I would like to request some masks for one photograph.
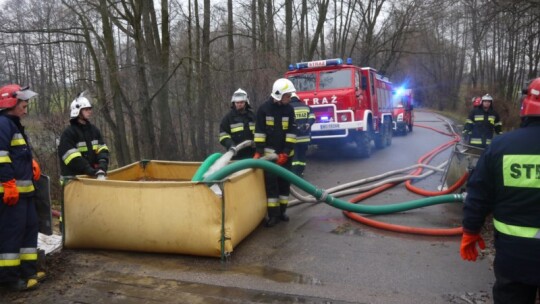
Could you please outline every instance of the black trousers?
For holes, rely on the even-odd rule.
[[[309,145],[309,143],[298,143],[296,144],[295,145],[295,152],[294,157],[292,163],[292,172],[301,177],[303,176],[303,173],[306,166],[306,160],[307,160],[306,156]]]
[[[495,267],[495,275],[496,281],[493,287],[493,296],[494,304],[535,304],[537,296],[540,297],[540,286],[530,285],[510,280],[499,273]]]
[[[289,196],[290,192],[290,182],[285,179],[267,171],[264,171],[265,185],[266,194],[267,198],[267,209],[269,217],[278,217],[281,213],[285,213],[287,206],[285,202],[285,198]],[[290,171],[292,161],[290,157],[286,163],[282,167]]]
[[[31,197],[21,196],[15,206],[9,206],[0,201],[0,282],[12,282],[21,278],[24,279],[36,274],[37,268],[37,250],[38,228],[38,219],[35,205]]]

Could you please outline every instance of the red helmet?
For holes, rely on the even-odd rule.
[[[0,88],[0,111],[14,107],[17,103],[17,100],[28,100],[38,94],[29,89],[29,87],[22,88],[18,85],[14,84],[10,84],[4,86]]]
[[[537,79],[532,80],[527,90],[527,94],[522,103],[520,114],[521,117],[530,116],[540,116],[540,78],[535,78]]]
[[[482,98],[481,97],[477,97],[475,98],[474,98],[473,102],[473,106],[476,107],[481,106],[482,102]]]

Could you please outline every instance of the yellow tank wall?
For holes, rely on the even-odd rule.
[[[82,177],[67,183],[64,189],[63,219],[64,223],[64,247],[69,248],[93,248],[151,252],[173,253],[219,257],[221,253],[222,211],[222,199],[205,184],[174,180],[190,180],[201,163],[165,162],[150,161],[145,167],[137,163],[109,172],[107,181],[103,181]],[[263,176],[262,171],[249,169],[234,174],[223,182],[225,201],[225,236],[224,251],[229,252],[257,227],[265,216],[266,208]]]

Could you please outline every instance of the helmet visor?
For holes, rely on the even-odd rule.
[[[27,86],[28,87],[21,88],[21,90],[15,92],[16,96],[17,99],[26,101],[38,95],[37,93],[33,91]]]
[[[243,93],[234,93],[232,97],[231,103],[232,102],[243,101],[247,101],[247,94]]]

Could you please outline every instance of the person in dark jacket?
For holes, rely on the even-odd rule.
[[[460,251],[463,260],[476,261],[478,254],[477,246],[484,250],[485,244],[480,234],[485,219],[489,214],[493,214],[495,253],[494,269],[496,281],[493,287],[493,295],[494,303],[525,303],[534,304],[540,289],[540,145],[540,104],[540,78],[536,78],[529,86],[527,96],[523,101],[521,111],[522,127],[495,138],[480,157],[467,183],[467,194],[463,209],[463,233]]]
[[[294,108],[296,125],[297,125],[297,133],[296,142],[294,150],[294,157],[292,161],[292,172],[301,177],[302,177],[306,166],[306,154],[310,143],[311,135],[311,127],[315,121],[315,115],[309,106],[301,101],[295,93],[293,93],[290,104]]]
[[[466,144],[480,148],[484,148],[491,143],[494,133],[498,134],[502,134],[502,123],[500,120],[499,114],[493,109],[493,99],[488,93],[482,97],[481,101],[482,101],[481,105],[474,107],[469,114],[465,124],[463,132],[464,138],[468,138]]]
[[[109,160],[109,150],[102,137],[100,130],[89,121],[92,115],[92,106],[88,98],[82,93],[71,103],[70,120],[70,124],[62,133],[58,149],[58,154],[60,161],[62,179],[68,177],[85,174],[100,179],[105,179],[108,168]]]
[[[14,83],[0,88],[0,176],[2,200],[0,204],[0,285],[14,291],[22,291],[35,288],[46,276],[45,272],[37,271],[38,216],[33,199],[35,189],[32,181],[40,179],[40,170],[33,157],[28,138],[20,121],[27,113],[28,101],[38,94],[27,88],[22,88]]]
[[[294,154],[294,145],[296,141],[296,127],[294,109],[290,104],[291,94],[295,92],[294,84],[288,79],[282,78],[275,81],[270,98],[257,110],[254,141],[256,145],[255,159],[275,153],[278,157],[275,163],[289,170],[291,169],[292,157]],[[281,221],[289,221],[286,211],[288,204],[288,199],[290,192],[290,183],[285,179],[269,172],[264,172],[267,201],[268,218],[265,226],[270,227],[274,226]]]
[[[236,151],[235,146],[247,140],[253,140],[253,134],[255,130],[255,116],[250,105],[247,93],[243,89],[239,89],[233,93],[231,100],[231,109],[223,118],[220,125],[219,143],[228,150],[232,149],[235,154],[232,159],[234,160],[250,158],[252,157],[255,151],[253,147],[246,147],[240,150]]]

